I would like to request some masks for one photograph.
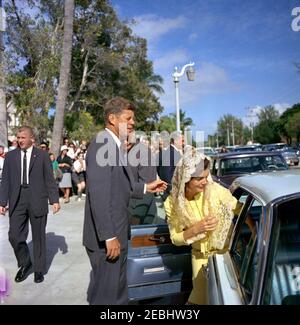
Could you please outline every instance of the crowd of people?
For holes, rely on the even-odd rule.
[[[49,149],[49,142],[43,140],[40,144],[36,144],[35,139],[33,139],[33,145],[38,148],[48,153],[52,164],[54,178],[58,185],[65,204],[70,202],[70,193],[77,194],[76,201],[80,201],[85,189],[85,169],[86,171],[85,159],[88,143],[86,140],[81,140],[78,144],[78,141],[71,141],[67,138],[63,138],[63,144],[60,149],[60,153],[56,159],[55,155]],[[0,182],[4,163],[5,155],[9,152],[20,147],[16,138],[15,140],[9,141],[8,149],[0,145]]]
[[[47,141],[36,145],[33,129],[25,125],[18,130],[16,141],[12,141],[7,153],[0,145],[0,166],[2,170],[2,178],[0,186],[0,215],[5,213],[9,205],[9,240],[14,250],[19,269],[15,278],[16,282],[25,281],[32,266],[35,272],[34,281],[38,283],[44,280],[46,253],[45,231],[49,202],[55,214],[60,209],[58,188],[60,189],[65,203],[69,203],[73,182],[77,196],[76,200],[80,201],[84,192],[86,196],[84,218],[83,241],[92,269],[87,296],[89,304],[128,304],[127,279],[126,274],[129,226],[128,209],[136,204],[133,200],[139,200],[146,196],[161,195],[163,199],[172,242],[176,245],[192,245],[193,289],[188,302],[192,304],[207,304],[207,291],[205,273],[208,255],[217,249],[224,248],[224,229],[220,229],[222,215],[219,211],[231,215],[236,208],[237,202],[228,190],[213,182],[209,170],[209,159],[191,146],[184,146],[183,136],[179,133],[173,135],[170,143],[163,136],[150,145],[146,140],[131,142],[134,131],[134,122],[135,107],[131,102],[121,97],[117,97],[107,102],[104,108],[105,127],[89,145],[83,140],[77,145],[65,137],[57,158],[49,150]],[[32,264],[27,244],[28,226],[29,219],[31,224],[33,240],[34,260]],[[218,245],[214,245],[209,234],[217,231],[220,235]],[[148,164],[142,164],[141,151],[148,153]],[[131,154],[138,163],[134,165],[127,164],[126,160]]]

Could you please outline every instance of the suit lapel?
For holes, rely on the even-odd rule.
[[[33,166],[35,161],[38,154],[38,152],[36,148],[34,147],[33,147],[31,156],[30,161],[29,172],[29,174]]]

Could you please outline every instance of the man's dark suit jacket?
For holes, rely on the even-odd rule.
[[[166,198],[169,194],[171,190],[171,187],[172,179],[176,166],[179,161],[181,157],[180,153],[176,150],[175,150],[173,146],[170,145],[166,150],[160,150],[158,156],[158,161],[157,172],[160,179],[168,183],[168,186],[167,191],[165,191],[163,195],[163,199],[167,199]]]
[[[94,251],[105,247],[105,240],[110,238],[117,237],[121,244],[121,247],[127,247],[128,235],[128,217],[127,210],[129,202],[131,196],[135,198],[143,198],[144,184],[135,182],[129,166],[125,166],[120,157],[120,151],[111,135],[106,130],[99,133],[89,146],[86,157],[87,193],[85,207],[85,211],[83,235],[83,245],[89,249]],[[107,165],[100,166],[98,162],[103,161],[103,157],[108,149]]]
[[[51,205],[59,202],[58,188],[53,176],[53,171],[51,162],[48,153],[33,146],[30,162],[29,171],[29,182],[30,200],[33,214],[37,217],[45,216],[48,212],[48,198]],[[21,189],[21,150],[18,148],[9,152],[8,152],[5,158],[1,184],[0,187],[0,206],[6,206],[9,202],[9,214],[11,215],[16,207]]]
[[[133,146],[133,148],[129,151],[128,156],[128,161],[132,171],[135,182],[140,182],[149,183],[155,181],[157,178],[156,164],[155,157],[152,153],[150,148],[144,144],[138,143],[137,145]],[[133,166],[130,164],[131,160],[130,154],[133,154],[136,163],[139,163]],[[145,157],[141,157],[142,154]]]

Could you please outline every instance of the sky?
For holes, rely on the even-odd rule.
[[[139,0],[110,0],[121,19],[134,19],[136,23],[131,26],[135,34],[148,39],[148,58],[153,62],[154,72],[164,78],[163,86],[165,94],[159,95],[161,104],[164,108],[163,115],[175,112],[175,88],[172,76],[176,65],[180,70],[186,63],[195,62],[196,77],[194,81],[189,82],[185,75],[179,78],[179,95],[180,107],[194,122],[193,131],[202,130],[206,135],[215,133],[217,129],[217,121],[225,114],[231,114],[242,119],[245,124],[249,124],[251,115],[255,115],[260,109],[268,105],[274,105],[280,112],[300,101],[300,75],[295,66],[295,62],[300,62],[300,31],[293,31],[300,29],[300,0]],[[296,14],[292,15],[293,8]]]

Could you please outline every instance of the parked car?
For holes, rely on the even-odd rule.
[[[295,143],[292,147],[295,151],[298,158],[300,157],[300,144],[299,143]]]
[[[262,145],[258,144],[253,144],[253,145],[237,146],[235,147],[233,151],[235,152],[239,152],[256,151],[262,151]]]
[[[262,147],[262,150],[267,151],[274,151],[287,150],[289,148],[287,144],[285,143],[276,143],[272,144],[267,144]]]
[[[228,250],[224,255],[216,254],[210,257],[208,265],[209,271],[208,287],[209,291],[209,303],[215,305],[281,305],[300,304],[300,284],[299,280],[300,272],[300,170],[295,169],[276,173],[261,174],[244,176],[235,180],[231,188],[234,196],[242,203],[242,210],[236,218]]]
[[[281,153],[286,162],[289,166],[293,166],[293,165],[297,166],[299,163],[299,159],[295,150],[291,149],[287,149],[289,150],[282,151]]]
[[[216,153],[216,151],[211,147],[200,147],[196,149],[198,150],[205,155],[210,156],[215,155]]]
[[[212,177],[215,181],[228,188],[230,186],[234,179],[240,176],[257,172],[266,172],[284,170],[288,169],[287,165],[280,152],[271,152],[253,151],[251,152],[234,152],[222,154],[217,155],[212,157],[211,170]]]

